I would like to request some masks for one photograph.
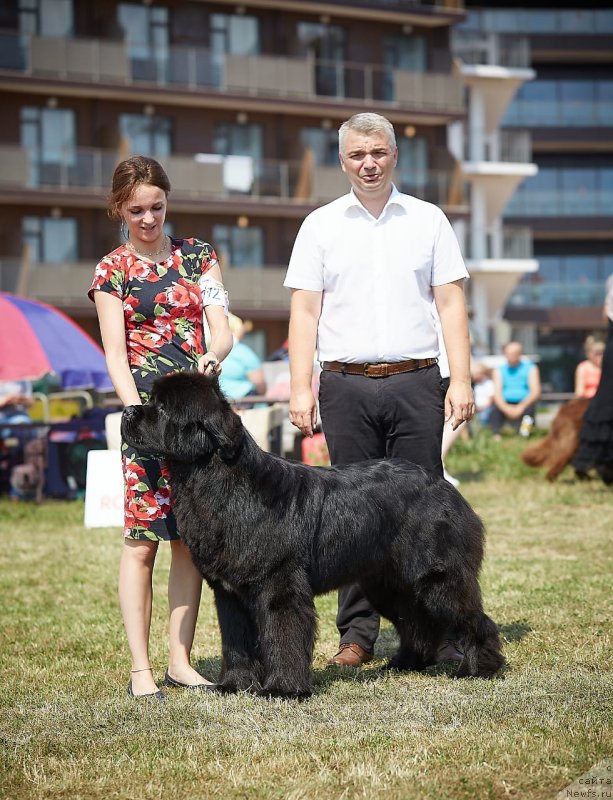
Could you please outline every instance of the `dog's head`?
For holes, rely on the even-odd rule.
[[[233,411],[220,390],[218,380],[195,372],[177,372],[155,381],[149,401],[143,406],[129,406],[124,410],[121,427],[123,437],[128,444],[140,450],[165,460],[190,463],[218,452],[222,459],[229,460],[235,455],[243,439],[244,431],[240,418]]]

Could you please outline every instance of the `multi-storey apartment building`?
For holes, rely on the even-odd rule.
[[[584,7],[576,2],[475,2],[468,0],[468,17],[461,27],[466,35],[522,35],[528,39],[531,65],[536,73],[536,79],[523,85],[502,119],[505,130],[530,129],[538,173],[521,184],[505,211],[505,222],[531,226],[539,270],[525,275],[509,299],[504,315],[513,336],[521,337],[529,351],[541,354],[541,369],[545,382],[558,391],[571,390],[574,368],[582,356],[582,345],[587,334],[605,330],[601,313],[606,277],[613,272],[613,11],[610,3]]]
[[[0,6],[0,89],[4,121],[0,133],[0,288],[29,294],[59,306],[95,336],[94,310],[85,298],[95,260],[118,245],[119,229],[104,216],[105,199],[114,165],[134,152],[150,155],[163,162],[173,185],[168,216],[169,233],[199,236],[213,242],[220,255],[232,310],[255,321],[255,345],[263,355],[278,346],[286,336],[289,298],[281,283],[296,232],[306,213],[348,189],[338,165],[336,129],[352,113],[370,109],[385,114],[396,126],[399,151],[398,188],[439,204],[454,222],[469,214],[457,165],[447,146],[448,125],[467,116],[462,80],[454,73],[449,44],[451,26],[465,17],[459,0],[252,0],[204,2],[197,0],[7,0]]]

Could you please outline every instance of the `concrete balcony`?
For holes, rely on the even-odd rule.
[[[298,216],[347,192],[350,186],[339,166],[317,166],[312,153],[308,149],[301,161],[258,160],[245,156],[222,156],[204,153],[185,155],[174,154],[160,160],[171,179],[173,208],[186,210],[229,211],[239,213],[244,209],[253,214]],[[51,162],[33,158],[27,150],[17,145],[0,145],[0,202],[10,202],[18,196],[43,202],[61,202],[99,207],[105,203],[113,171],[120,158],[118,152],[86,148],[78,148],[67,152],[58,160]],[[452,196],[450,173],[438,170],[425,170],[412,173],[397,173],[399,188],[422,199],[450,208],[461,204],[461,200]]]
[[[479,162],[497,163],[496,162],[527,164],[532,162],[532,139],[529,131],[515,130],[511,131],[496,129],[489,133],[484,130],[471,130],[469,135],[464,142],[464,162]]]
[[[93,261],[60,264],[48,263],[30,263],[25,259],[0,259],[0,291],[7,291],[30,296],[71,312],[94,314],[94,306],[86,296],[93,277]],[[246,267],[236,268],[226,264],[222,268],[225,285],[229,293],[232,309],[242,315],[274,317],[285,319],[288,315],[290,292],[282,286],[287,267]]]
[[[266,8],[295,13],[320,14],[330,14],[336,17],[350,17],[354,19],[367,19],[404,24],[410,23],[425,27],[445,27],[465,19],[464,0],[246,0],[242,5],[246,7]],[[235,0],[217,0],[222,4],[236,7]]]
[[[172,45],[146,58],[131,57],[127,43],[107,40],[26,36],[11,32],[0,32],[0,86],[4,91],[49,93],[49,81],[53,81],[53,92],[58,95],[141,101],[145,89],[149,101],[173,105],[240,109],[315,115],[330,113],[344,116],[362,110],[380,110],[394,121],[442,124],[465,115],[461,80],[449,74],[407,72],[373,64],[329,61],[278,55],[241,56],[216,54],[205,48]]]
[[[533,241],[531,228],[525,227],[497,226],[493,229],[485,230],[471,230],[467,231],[464,251],[469,260],[505,260],[509,259],[516,260],[533,259]]]
[[[452,33],[452,51],[464,66],[485,65],[516,69],[530,69],[531,60],[530,43],[527,37],[512,35],[503,35],[491,32],[465,31],[461,29],[455,29]]]

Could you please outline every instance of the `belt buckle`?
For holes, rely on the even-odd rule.
[[[372,378],[379,378],[388,376],[388,369],[389,365],[386,363],[381,363],[377,364],[365,364],[363,371],[364,376]],[[374,368],[372,373],[369,371],[369,367]]]

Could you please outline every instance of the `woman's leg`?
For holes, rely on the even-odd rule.
[[[132,659],[132,669],[131,676],[134,695],[148,694],[158,690],[150,667],[149,654],[149,640],[152,606],[152,576],[158,544],[154,541],[125,539],[120,565],[119,578],[119,598],[122,615]]]
[[[188,547],[181,540],[172,540],[171,545],[171,562],[168,586],[169,614],[169,645],[170,649],[168,673],[170,677],[182,683],[193,685],[208,683],[190,664],[190,658],[199,608],[202,585],[202,577],[194,565]]]

